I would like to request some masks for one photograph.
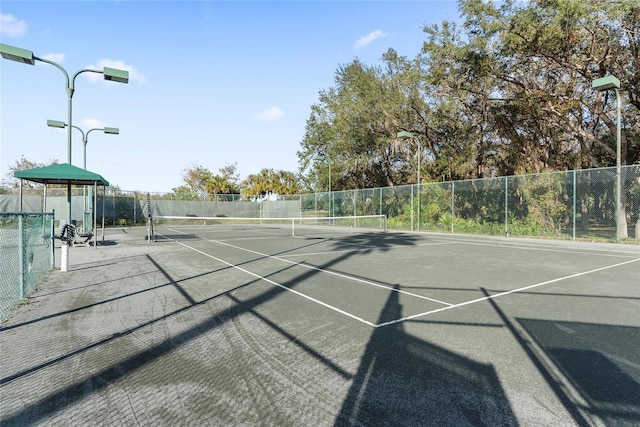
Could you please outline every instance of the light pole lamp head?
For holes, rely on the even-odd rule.
[[[3,58],[27,64],[31,65],[35,65],[35,61],[36,59],[32,51],[24,49],[1,43],[0,44],[0,54]]]
[[[107,80],[122,83],[128,83],[129,79],[129,72],[125,70],[116,69],[108,67],[104,67],[103,70],[104,79]]]
[[[108,127],[104,127],[103,131],[104,131],[105,134],[115,134],[115,135],[119,134],[119,128]]]
[[[397,138],[405,139],[409,138],[413,138],[413,133],[406,131],[402,131],[397,133]]]
[[[592,88],[599,91],[603,91],[611,89],[620,89],[620,80],[613,76],[607,76],[602,78],[597,79],[592,82]]]
[[[62,121],[51,120],[47,120],[47,126],[57,128],[65,128],[67,124]]]

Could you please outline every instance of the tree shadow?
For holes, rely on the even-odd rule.
[[[356,250],[359,248],[373,251],[377,250],[382,251],[387,251],[395,247],[414,246],[419,241],[424,240],[416,235],[394,232],[359,232],[361,233],[348,234],[344,236],[336,237],[330,239],[332,247],[336,250],[342,250],[349,249]]]

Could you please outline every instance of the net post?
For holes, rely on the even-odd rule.
[[[295,218],[291,218],[291,226],[292,234],[291,234],[294,238],[295,236]]]
[[[153,219],[152,215],[151,202],[150,193],[147,193],[147,215],[148,219],[147,230],[147,240],[149,244],[151,241],[152,236],[153,232]]]

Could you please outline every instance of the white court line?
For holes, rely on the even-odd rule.
[[[472,304],[500,297],[506,295],[519,292],[530,289],[553,283],[590,274],[610,269],[631,263],[640,261],[640,258],[636,258],[631,260],[612,265],[599,268],[566,276],[531,285],[513,290],[503,292],[496,294],[472,300],[442,308],[421,313],[390,321],[377,324],[373,327],[380,327],[387,326],[435,313]]]
[[[273,259],[323,273],[332,275],[349,280],[384,289],[422,299],[448,306],[452,306],[453,304],[432,298],[412,293],[363,279],[336,272],[319,268],[311,265],[299,263],[288,259],[266,254],[237,246],[224,242],[213,240],[208,240],[217,243],[264,257]]]
[[[177,243],[185,247],[210,258],[243,272],[256,278],[267,282],[273,285],[295,294],[332,310],[358,321],[373,327],[375,326],[373,323],[345,311],[304,294],[264,277],[221,259],[194,248],[179,241],[173,240]]]
[[[469,245],[484,246],[497,247],[510,249],[511,248],[536,251],[556,252],[565,253],[587,255],[592,255],[623,258],[634,258],[638,255],[630,252],[625,252],[618,254],[607,252],[603,249],[583,250],[560,249],[545,245],[540,245],[533,243],[529,244],[525,243],[516,243],[500,242],[488,243],[454,239],[441,238],[438,240],[454,243]]]
[[[352,250],[332,251],[309,253],[292,254],[288,255],[283,255],[284,257],[289,258],[309,256],[334,254],[341,253],[356,252],[358,249],[350,249]],[[386,246],[382,247],[386,250],[388,249],[403,248],[414,248],[418,246],[427,246],[448,245],[452,245],[457,243],[455,242],[445,242],[441,243],[430,243],[415,245],[396,245]],[[377,246],[363,246],[367,248],[378,249],[382,249]]]

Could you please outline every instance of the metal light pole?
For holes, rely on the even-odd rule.
[[[119,134],[119,128],[106,127],[102,128],[95,128],[89,129],[86,133],[78,126],[73,125],[70,127],[77,129],[82,134],[83,144],[83,169],[87,170],[86,161],[86,148],[88,143],[88,139],[90,132],[95,131],[102,131],[106,134]],[[47,125],[50,127],[59,128],[63,128],[67,127],[67,124],[61,121],[51,120],[47,120]],[[84,211],[87,212],[87,207],[86,192],[83,192]],[[83,220],[84,223],[84,217]]]
[[[420,231],[420,201],[421,179],[420,173],[421,171],[421,146],[420,141],[416,136],[414,139],[414,133],[406,131],[402,131],[397,133],[397,138],[404,139],[409,139],[413,138],[416,142],[418,147],[417,160],[417,173],[418,195],[417,218],[418,219],[417,224],[417,230]]]
[[[104,67],[103,70],[85,69],[78,71],[70,78],[66,70],[56,62],[35,56],[32,51],[0,43],[0,54],[3,58],[26,64],[35,65],[35,61],[45,62],[54,66],[60,70],[64,75],[66,79],[66,90],[68,102],[68,110],[67,155],[68,164],[72,165],[72,138],[71,134],[72,120],[72,100],[75,89],[74,85],[76,76],[84,72],[90,72],[103,74],[105,80],[123,83],[128,83],[129,75],[128,71]],[[71,184],[69,180],[67,187],[67,223],[71,224],[72,219],[71,212]],[[69,245],[63,245],[61,255],[64,260],[61,264],[61,271],[68,271],[68,249]]]
[[[89,133],[93,131],[102,131],[106,134],[119,134],[119,128],[106,127],[102,128],[94,128],[90,129],[85,133],[79,126],[72,125],[72,127],[80,131],[82,135],[84,149],[83,150],[83,169],[87,170],[86,169],[86,149],[88,141]],[[50,127],[60,128],[64,128],[68,126],[67,124],[61,121],[51,120],[47,120],[47,125]]]
[[[616,192],[615,196],[616,202],[616,242],[620,242],[621,238],[621,182],[621,101],[619,93],[620,83],[619,79],[613,76],[609,76],[597,79],[592,82],[592,88],[600,91],[604,91],[614,89],[616,97],[616,114],[617,118],[616,123]]]

